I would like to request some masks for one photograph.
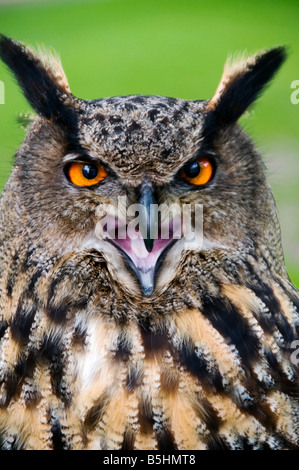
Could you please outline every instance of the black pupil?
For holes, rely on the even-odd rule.
[[[185,167],[184,172],[185,170],[185,175],[189,178],[194,178],[198,176],[200,172],[200,167],[199,163],[195,161],[196,162],[191,163],[187,166]]]
[[[98,169],[96,165],[92,164],[85,164],[82,169],[82,172],[83,176],[87,179],[95,179],[98,173]]]

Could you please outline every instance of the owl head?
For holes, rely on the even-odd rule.
[[[168,289],[187,264],[200,263],[202,276],[221,263],[221,254],[225,253],[227,258],[251,254],[258,260],[260,255],[266,259],[270,270],[284,271],[276,211],[271,192],[265,178],[262,161],[252,142],[238,124],[238,120],[259,95],[285,59],[285,49],[278,47],[232,63],[228,62],[214,96],[208,100],[187,100],[158,96],[126,96],[89,100],[79,99],[72,94],[59,60],[51,54],[39,53],[2,35],[0,41],[0,56],[14,74],[25,96],[37,114],[30,126],[23,144],[17,153],[14,169],[3,194],[11,201],[9,216],[17,218],[24,227],[29,241],[49,256],[63,257],[70,253],[79,255],[96,251],[101,255],[113,280],[117,279],[120,288],[130,295],[150,298]]]

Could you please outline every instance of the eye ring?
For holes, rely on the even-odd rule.
[[[94,162],[81,161],[81,162],[76,161],[68,164],[65,170],[66,177],[70,182],[76,186],[83,187],[93,186],[99,183],[105,179],[108,175],[106,168],[102,165],[98,163]]]
[[[211,159],[207,157],[201,157],[184,166],[181,172],[181,177],[193,185],[198,186],[203,186],[213,179],[215,170],[215,166]]]

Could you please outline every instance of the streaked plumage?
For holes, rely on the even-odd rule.
[[[3,449],[298,449],[299,429],[298,367],[291,362],[291,343],[298,338],[298,292],[289,280],[284,266],[278,218],[272,194],[265,178],[262,160],[251,141],[235,122],[254,100],[282,63],[285,50],[277,48],[226,68],[215,96],[210,101],[191,101],[155,96],[128,96],[89,101],[78,99],[72,95],[60,64],[53,57],[37,56],[33,50],[1,36],[0,56],[13,71],[28,100],[39,115],[30,126],[23,144],[17,153],[15,166],[1,197],[0,208],[0,443]],[[158,203],[203,203],[204,241],[202,249],[187,251],[179,240],[166,252],[155,275],[153,288],[116,246],[95,235],[99,203],[116,205],[118,196],[126,195],[129,203],[137,203],[145,181]],[[74,187],[65,178],[64,167],[73,155],[86,155],[105,164],[110,172],[104,183],[91,189]],[[179,178],[180,172],[195,155],[207,155],[216,161],[213,181],[202,188],[194,188]]]

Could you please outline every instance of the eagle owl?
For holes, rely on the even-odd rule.
[[[2,449],[154,449],[158,450],[235,449],[298,449],[298,368],[292,356],[298,335],[298,294],[288,277],[284,265],[277,212],[261,158],[250,139],[238,124],[238,120],[267,84],[286,58],[285,49],[279,47],[227,64],[215,94],[210,100],[186,100],[160,96],[125,96],[91,100],[79,99],[72,94],[59,60],[52,55],[36,51],[1,35],[0,56],[13,73],[37,116],[30,124],[24,141],[16,155],[14,168],[1,196],[0,211],[0,439]],[[202,222],[201,238],[194,230],[198,220]]]

